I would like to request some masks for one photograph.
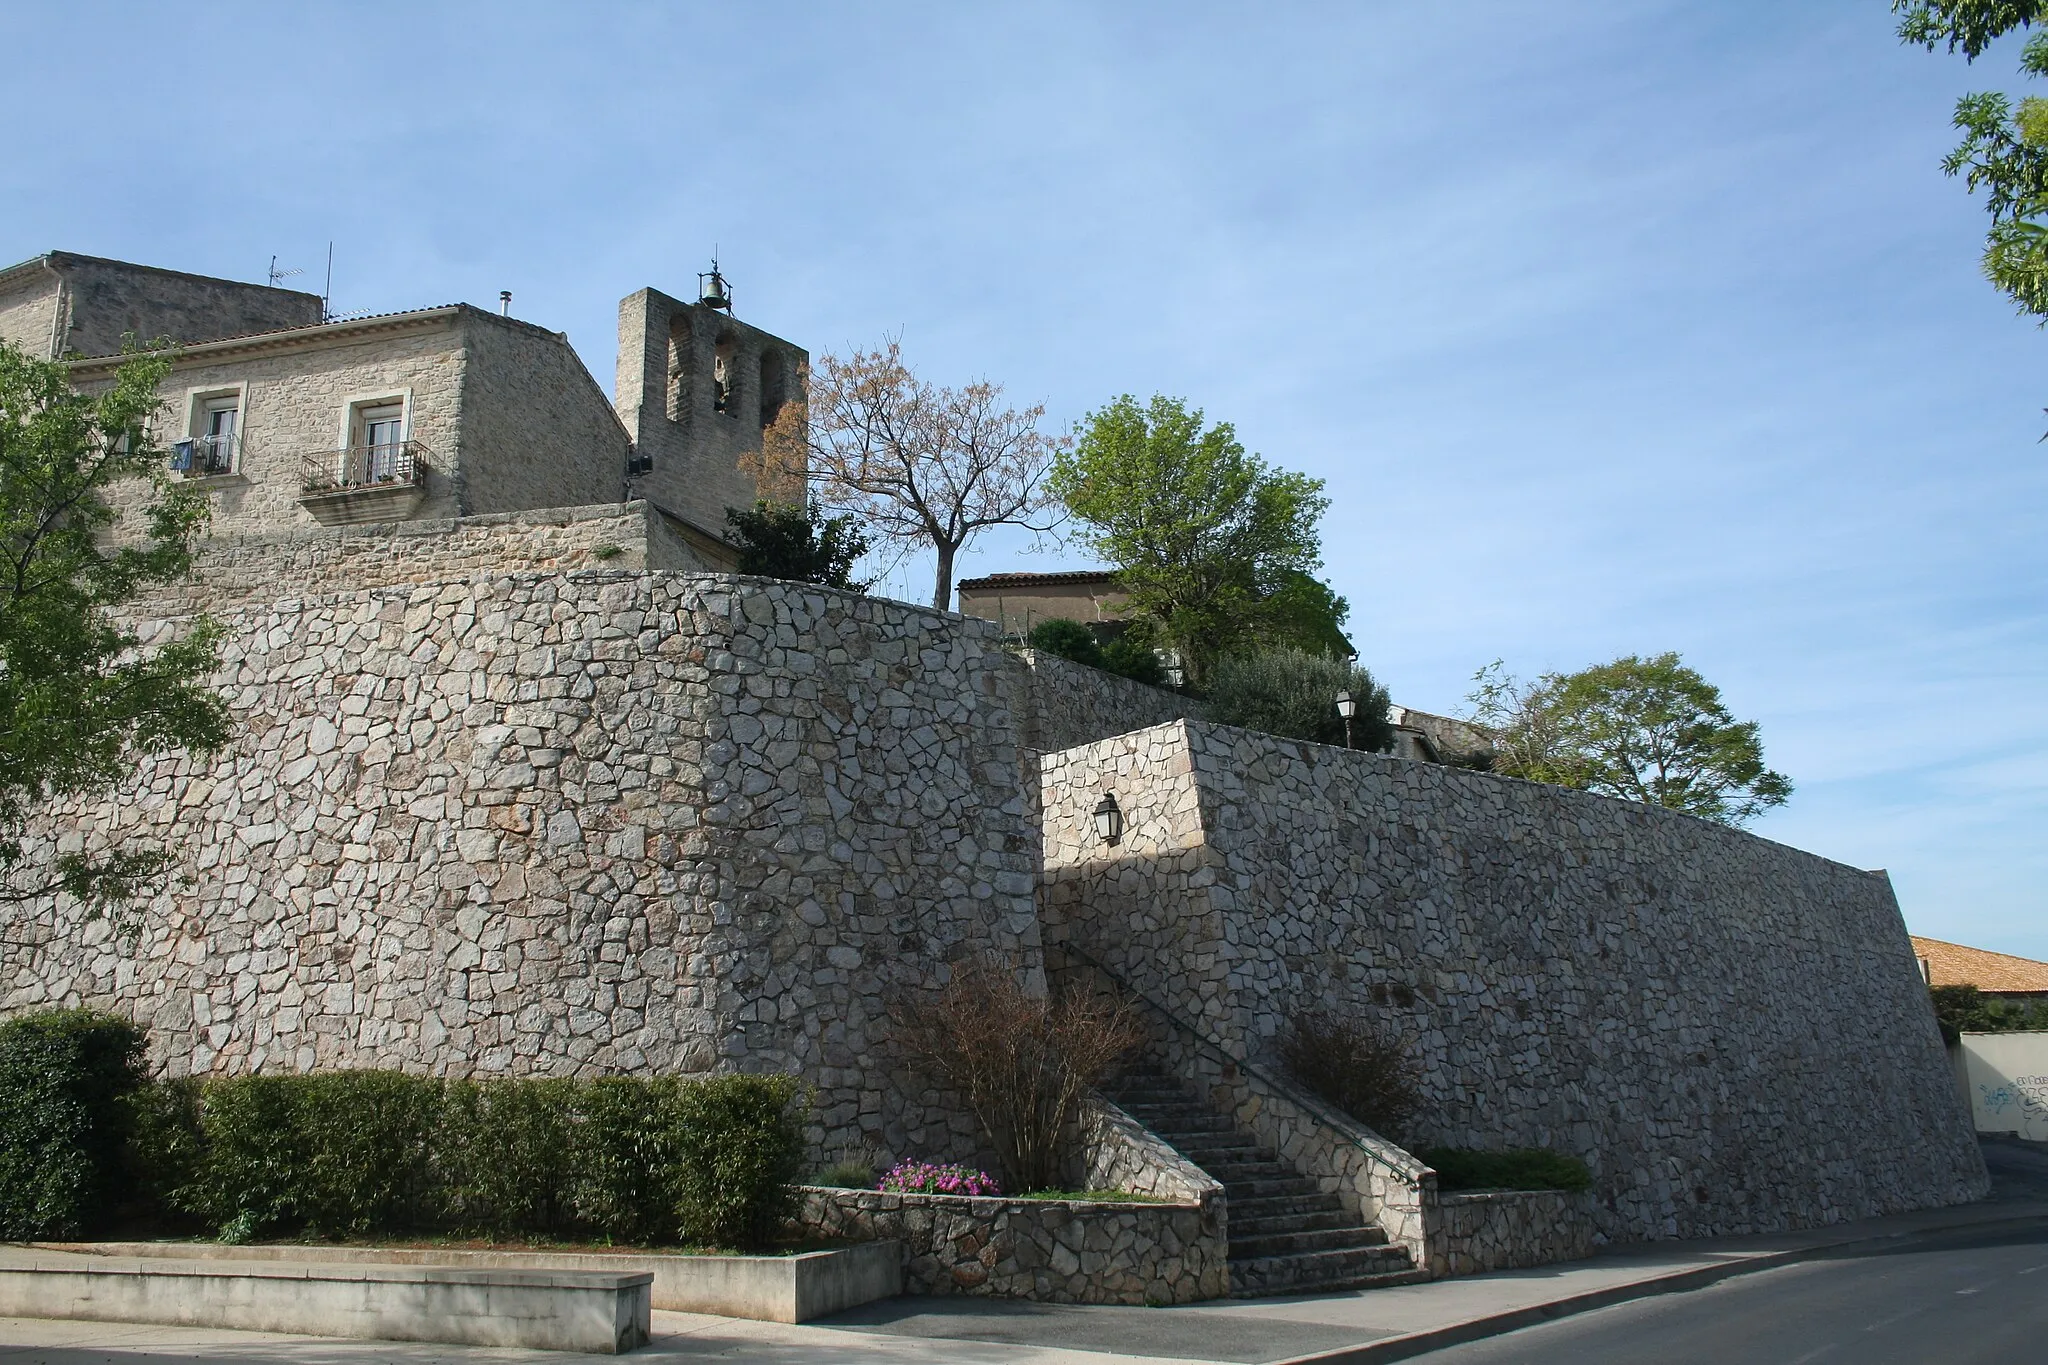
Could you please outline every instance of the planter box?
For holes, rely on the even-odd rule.
[[[741,1256],[310,1246],[235,1246],[201,1243],[125,1243],[47,1244],[50,1249],[125,1257],[200,1259],[212,1261],[326,1263],[536,1272],[611,1272],[649,1276],[652,1308],[788,1323],[803,1322],[904,1292],[900,1250],[894,1242],[874,1242],[784,1256]]]
[[[67,1255],[29,1252],[0,1258],[0,1315],[208,1327],[313,1335],[617,1354],[648,1342],[651,1274],[485,1269],[305,1262]]]

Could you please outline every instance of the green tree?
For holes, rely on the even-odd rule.
[[[1298,580],[1320,567],[1317,522],[1328,505],[1321,480],[1270,467],[1242,447],[1228,422],[1204,429],[1202,413],[1173,398],[1155,396],[1145,407],[1126,394],[1085,419],[1077,444],[1057,456],[1048,485],[1085,528],[1079,539],[1116,570],[1129,599],[1126,613],[1148,624],[1158,642],[1180,653],[1190,684],[1201,686],[1219,659],[1284,639],[1293,642],[1307,604]]]
[[[853,567],[870,545],[852,514],[826,518],[817,505],[760,501],[750,510],[727,508],[727,541],[739,551],[738,572],[865,593],[871,583],[852,578]]]
[[[1393,747],[1388,694],[1364,668],[1337,659],[1285,647],[1221,660],[1213,670],[1205,706],[1210,720],[1290,738],[1343,746],[1347,729],[1335,703],[1339,692],[1349,692],[1359,705],[1350,727],[1350,747],[1380,753]]]
[[[1985,274],[2025,313],[2048,320],[2048,101],[2030,96],[2015,102],[2001,92],[1975,92],[1958,99],[1953,122],[1964,138],[1942,163],[1946,175],[1963,175],[1971,192],[1983,189],[1992,222],[1982,260]],[[1897,30],[1901,40],[1933,50],[1943,46],[1973,62],[1999,36],[2040,23],[2048,9],[2040,0],[1894,0],[1893,11],[1903,15]],[[2031,34],[2020,55],[2020,69],[2032,78],[2048,73],[2048,31]]]
[[[1737,722],[1722,702],[1719,690],[1669,652],[1649,658],[1628,656],[1569,675],[1551,674],[1525,685],[1502,672],[1498,661],[1476,675],[1477,689],[1470,695],[1471,719],[1495,732],[1497,743],[1491,771],[1664,807],[1735,826],[1787,801],[1793,785],[1786,777],[1765,767],[1757,722]]]
[[[24,847],[25,823],[39,803],[112,787],[147,756],[183,747],[206,752],[224,744],[229,731],[226,705],[202,685],[216,665],[216,630],[204,618],[169,643],[148,645],[115,614],[147,585],[177,580],[189,570],[193,542],[208,518],[204,495],[173,482],[146,428],[169,363],[158,354],[139,354],[122,365],[111,388],[91,397],[72,391],[64,364],[41,361],[0,342],[0,902],[18,902],[62,891],[99,906],[130,895],[163,870],[163,853],[131,846],[96,857],[81,852],[35,860]],[[107,497],[117,482],[139,489],[139,536],[116,548],[101,543],[123,517]]]
[[[1165,683],[1165,669],[1144,630],[1133,627],[1104,644],[1086,624],[1067,618],[1051,618],[1036,625],[1027,637],[1031,648],[1155,686]]]

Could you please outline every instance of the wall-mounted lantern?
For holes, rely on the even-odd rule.
[[[1093,816],[1097,832],[1105,843],[1115,845],[1119,843],[1124,829],[1124,817],[1113,793],[1106,793],[1094,809]]]
[[[1336,708],[1344,723],[1345,743],[1347,750],[1352,747],[1352,723],[1357,711],[1357,699],[1347,689],[1337,694],[1335,700]]]

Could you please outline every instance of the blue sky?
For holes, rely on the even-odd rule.
[[[1454,711],[1475,670],[1497,656],[1522,675],[1676,648],[1762,726],[1769,758],[1799,789],[1757,832],[1858,866],[1889,868],[1915,932],[2048,958],[2048,649],[2042,588],[2048,579],[2048,340],[1976,275],[1983,209],[1937,170],[1957,94],[2016,82],[2012,50],[1966,65],[1897,45],[1883,2],[1218,5],[46,5],[0,0],[17,133],[0,168],[0,258],[64,249],[259,279],[274,253],[317,285],[330,238],[338,309],[394,309],[515,292],[515,314],[566,331],[609,388],[617,298],[646,284],[685,294],[717,242],[744,318],[821,352],[901,333],[908,358],[935,380],[997,379],[1062,425],[1121,392],[1185,395],[1272,461],[1328,480],[1327,576],[1350,599],[1361,656],[1407,705]],[[1079,563],[991,536],[963,560],[963,574]],[[886,590],[915,599],[930,591],[913,563]]]

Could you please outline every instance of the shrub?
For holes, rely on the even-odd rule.
[[[1036,625],[1027,636],[1030,648],[1093,667],[1103,668],[1103,651],[1095,633],[1081,622],[1066,618],[1051,618]]]
[[[1402,1046],[1362,1018],[1321,1011],[1305,1011],[1290,1017],[1276,1044],[1285,1068],[1308,1089],[1372,1130],[1397,1139],[1403,1134],[1420,1106],[1417,1068]]]
[[[1580,1160],[1544,1149],[1512,1149],[1494,1152],[1433,1146],[1415,1154],[1438,1172],[1438,1189],[1448,1191],[1480,1189],[1543,1190],[1578,1191],[1588,1189],[1593,1184],[1589,1170]]]
[[[555,1237],[568,1230],[573,1216],[572,1187],[576,1082],[563,1079],[449,1081],[445,1089],[436,1145],[449,1220],[455,1228],[494,1237],[534,1234]]]
[[[0,1239],[15,1240],[80,1235],[104,1224],[133,1188],[125,1155],[131,1120],[127,1097],[144,1083],[145,1033],[119,1016],[86,1010],[53,1010],[18,1017],[0,1026]]]
[[[959,1164],[938,1164],[906,1160],[899,1163],[882,1177],[879,1188],[887,1192],[979,1196],[996,1196],[1002,1193],[999,1183],[986,1173]]]
[[[795,1078],[783,1075],[725,1075],[684,1084],[676,1090],[675,1104],[681,1132],[675,1202],[680,1231],[688,1240],[719,1246],[756,1247],[774,1239],[783,1221],[795,1212],[794,1182],[800,1178],[806,1149],[797,1108],[803,1089]]]
[[[1345,742],[1345,725],[1335,706],[1338,692],[1348,691],[1359,702],[1351,726],[1352,748],[1381,753],[1392,747],[1393,732],[1387,717],[1389,697],[1367,671],[1345,662],[1292,649],[1279,649],[1217,663],[1208,682],[1207,711],[1213,721],[1294,739],[1339,745]]]
[[[195,1187],[205,1174],[206,1149],[201,1110],[202,1081],[194,1077],[160,1080],[142,1086],[128,1096],[130,1124],[128,1164],[143,1212],[158,1224],[176,1226],[190,1217]]]
[[[1109,671],[1150,686],[1164,686],[1167,681],[1166,669],[1158,654],[1147,641],[1132,632],[1128,632],[1102,646],[1102,667]]]
[[[579,1086],[577,1131],[573,1159],[573,1203],[580,1223],[603,1240],[646,1244],[673,1241],[677,1230],[677,1168],[680,1141],[675,1102],[676,1082],[671,1078],[607,1077]]]
[[[449,1082],[382,1071],[158,1084],[137,1107],[137,1167],[168,1193],[168,1204],[198,1217],[229,1240],[300,1230],[332,1236],[439,1230],[552,1237],[573,1233],[619,1243],[656,1244],[684,1237],[714,1245],[745,1246],[772,1240],[789,1211],[803,1155],[798,1082],[782,1076]]]
[[[1069,1129],[1081,1097],[1141,1040],[1137,1024],[1126,1005],[1067,992],[1055,999],[1027,993],[1011,968],[990,959],[956,967],[949,983],[932,993],[898,1000],[890,1011],[896,1045],[920,1068],[958,1093],[995,1151],[1004,1186],[1018,1192],[1059,1186]]]
[[[848,1161],[832,1164],[815,1173],[808,1183],[814,1186],[854,1189],[869,1189],[877,1187],[877,1179],[872,1165],[864,1162]]]
[[[1983,996],[1975,985],[1944,985],[1930,987],[1930,1001],[1945,1044],[1951,1047],[1958,1045],[1962,1032],[1985,1033],[2028,1031],[2048,1031],[2048,1003],[2034,1002],[2024,1003]]]

